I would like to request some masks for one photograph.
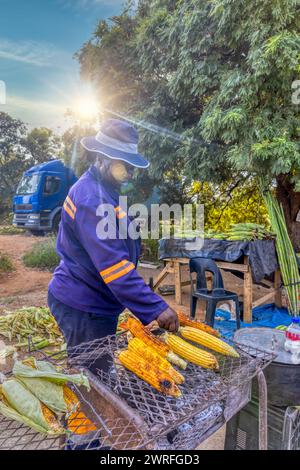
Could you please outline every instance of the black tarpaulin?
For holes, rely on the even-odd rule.
[[[189,249],[192,239],[171,238],[169,239],[163,239],[159,240],[159,259],[174,258],[174,257],[185,258],[203,257],[221,261],[243,263],[243,257],[248,255],[254,282],[258,283],[266,276],[270,275],[278,269],[278,265],[276,253],[275,244],[273,240],[260,240],[245,242],[235,242],[223,240],[211,239],[205,239],[202,249],[197,250]]]

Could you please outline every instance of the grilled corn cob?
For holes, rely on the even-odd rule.
[[[138,338],[142,340],[145,344],[156,350],[158,354],[170,361],[172,363],[183,369],[185,369],[187,365],[185,361],[184,361],[171,351],[167,344],[162,341],[145,328],[140,321],[134,318],[129,318],[123,326],[130,331],[133,336]]]
[[[166,395],[172,396],[177,398],[181,396],[181,392],[169,374],[160,370],[154,365],[148,362],[144,359],[132,352],[132,351],[127,350],[123,351],[119,354],[119,359],[122,365],[129,370],[149,384],[157,390],[162,393]]]
[[[76,411],[69,416],[68,423],[68,430],[75,434],[85,434],[97,430],[96,426],[90,421],[82,411]]]
[[[128,346],[128,350],[139,355],[145,359],[150,363],[158,367],[162,372],[164,371],[169,374],[176,383],[180,384],[184,382],[184,378],[179,372],[175,370],[172,366],[165,358],[160,355],[151,347],[146,344],[141,340],[136,337],[129,341]]]
[[[206,332],[214,336],[219,337],[220,337],[220,333],[219,332],[208,325],[204,324],[205,323],[195,321],[190,319],[180,311],[178,313],[177,311],[178,318],[181,326],[187,326],[195,328]]]
[[[212,354],[199,348],[192,345],[181,338],[177,336],[169,333],[166,337],[166,343],[171,347],[174,352],[190,362],[204,368],[213,369],[218,369],[218,362],[215,356]]]
[[[221,354],[234,357],[239,357],[239,354],[235,350],[235,349],[222,340],[218,338],[216,338],[209,334],[205,332],[189,327],[182,327],[179,331],[184,338],[199,344],[215,351]]]

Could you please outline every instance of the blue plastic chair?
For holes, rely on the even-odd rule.
[[[197,304],[198,298],[207,302],[205,322],[209,325],[213,327],[214,323],[215,314],[218,302],[232,300],[235,302],[236,310],[236,315],[237,329],[240,329],[240,312],[238,296],[236,293],[224,289],[224,284],[220,270],[212,259],[202,258],[192,258],[189,263],[190,271],[191,287],[190,310],[191,318],[195,318]],[[213,287],[211,291],[207,287],[206,272],[213,274]],[[195,288],[192,273],[196,273],[196,290]]]

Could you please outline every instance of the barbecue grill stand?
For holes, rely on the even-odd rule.
[[[240,354],[239,359],[215,354],[221,366],[218,373],[189,364],[186,370],[181,372],[185,378],[184,384],[180,385],[182,396],[178,399],[165,396],[121,366],[116,358],[119,351],[127,347],[127,335],[122,334],[105,338],[81,345],[68,352],[68,362],[59,353],[48,358],[41,351],[34,353],[37,359],[47,359],[69,372],[83,370],[88,376],[91,386],[90,392],[84,387],[70,386],[80,400],[82,412],[95,424],[97,431],[80,436],[80,444],[85,446],[86,450],[92,449],[95,439],[99,439],[100,446],[120,450],[151,449],[193,450],[205,439],[223,425],[250,400],[251,379],[258,375],[260,386],[260,449],[266,449],[267,438],[266,429],[266,385],[262,371],[274,358],[276,354],[248,345],[230,342]],[[64,448],[65,439],[46,437],[17,422],[9,420],[0,415],[0,449],[51,449]],[[111,360],[109,372],[97,370],[95,375],[84,368],[91,369],[103,355],[108,354]]]

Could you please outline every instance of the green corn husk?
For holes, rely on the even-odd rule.
[[[282,207],[269,191],[264,197],[268,211],[272,229],[276,235],[276,247],[280,269],[284,285],[288,296],[290,313],[294,316],[299,316],[299,305],[298,305],[300,293],[300,275],[297,260],[293,246],[289,237],[285,221],[284,213]]]
[[[16,379],[8,379],[1,385],[1,394],[5,398],[1,400],[0,411],[6,416],[24,423],[40,432],[51,435],[60,435],[66,433],[60,425],[52,412],[42,405],[40,401],[31,393]]]
[[[87,378],[82,372],[78,374],[67,374],[61,373],[51,364],[47,362],[43,361],[36,361],[33,357],[24,361],[16,361],[13,368],[13,373],[15,377],[34,378],[43,378],[51,382],[61,385],[71,382],[79,386],[84,385],[88,390],[90,389],[89,382]],[[31,362],[31,365],[27,365]]]
[[[62,386],[44,379],[40,378],[22,377],[18,376],[18,380],[38,399],[42,402],[51,410],[55,413],[64,413],[68,412],[68,408],[64,398],[64,392]]]

